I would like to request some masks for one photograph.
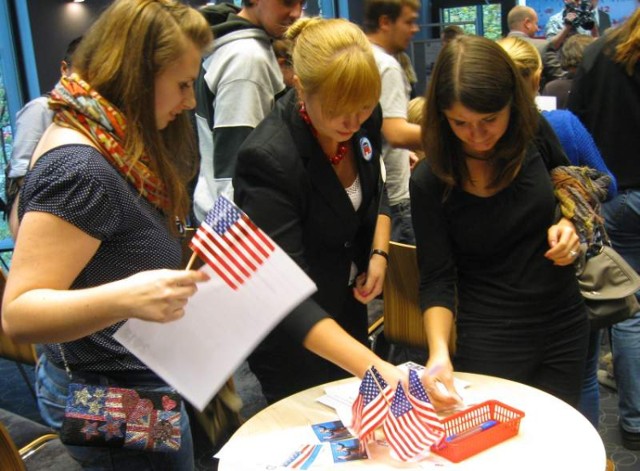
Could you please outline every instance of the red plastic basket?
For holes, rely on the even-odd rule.
[[[518,434],[521,419],[525,416],[524,412],[518,410],[496,400],[490,400],[443,419],[443,424],[447,437],[460,434],[481,425],[489,420],[496,420],[497,424],[478,433],[464,437],[451,443],[444,441],[440,448],[432,447],[433,452],[455,463],[459,462],[501,442]]]

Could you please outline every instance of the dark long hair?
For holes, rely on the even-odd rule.
[[[539,115],[530,92],[530,86],[525,83],[507,53],[493,41],[479,36],[460,36],[445,47],[439,55],[427,90],[425,111],[422,126],[422,140],[426,156],[435,174],[449,186],[460,186],[469,177],[461,144],[443,113],[457,103],[478,113],[494,113],[510,105],[510,115],[508,128],[495,146],[491,157],[495,164],[495,173],[489,187],[495,188],[508,184],[513,180],[524,158],[526,148],[535,136]]]

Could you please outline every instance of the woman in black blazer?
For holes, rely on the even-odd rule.
[[[266,398],[270,402],[315,385],[354,374],[362,377],[369,366],[374,365],[394,387],[402,375],[395,367],[380,359],[365,346],[367,335],[367,303],[381,292],[386,269],[390,222],[381,168],[381,112],[377,105],[380,93],[380,79],[368,40],[358,27],[344,20],[323,20],[315,18],[297,22],[287,34],[296,40],[293,51],[295,89],[282,98],[271,113],[249,136],[239,151],[234,186],[236,203],[292,257],[316,283],[318,291],[295,309],[259,346],[249,358],[250,367],[260,381]]]

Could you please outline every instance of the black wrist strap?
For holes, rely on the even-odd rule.
[[[383,250],[379,249],[373,249],[370,254],[370,258],[374,255],[379,255],[385,258],[387,261],[388,263],[389,256],[387,252]]]

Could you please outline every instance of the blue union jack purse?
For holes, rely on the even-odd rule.
[[[140,388],[136,389],[78,383],[71,382],[68,387],[67,401],[60,436],[61,441],[68,445],[137,449],[152,452],[177,452],[181,447],[181,397],[176,393],[169,393]],[[62,354],[67,373],[72,375]]]

